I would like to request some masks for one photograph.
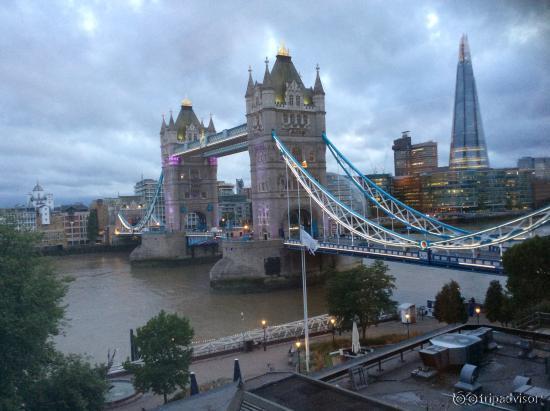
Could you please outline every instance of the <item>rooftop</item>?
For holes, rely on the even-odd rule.
[[[410,373],[423,367],[417,348],[403,352],[403,363],[399,355],[382,363],[382,371],[378,370],[378,364],[373,364],[367,368],[368,385],[357,392],[361,394],[383,401],[397,407],[402,407],[408,410],[445,409],[446,410],[463,409],[453,403],[454,386],[460,379],[461,366],[450,367],[437,373],[434,377],[427,379],[412,377]],[[533,351],[535,358],[519,358],[518,354],[520,350],[517,344],[523,339],[518,336],[497,331],[493,331],[493,337],[499,348],[485,353],[481,362],[478,367],[479,374],[477,381],[482,387],[481,393],[506,396],[514,391],[513,381],[515,377],[520,375],[530,377],[531,381],[530,385],[550,391],[550,376],[545,368],[550,354],[550,339],[545,343],[538,343]],[[350,390],[352,385],[349,376],[345,375],[331,382]],[[473,407],[467,407],[471,410],[495,410],[491,406],[478,403]]]

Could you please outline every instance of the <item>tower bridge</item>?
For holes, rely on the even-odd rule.
[[[190,99],[183,100],[177,118],[170,117],[168,123],[163,119],[160,132],[162,171],[159,181],[164,191],[165,221],[164,231],[143,235],[142,244],[132,254],[132,259],[167,258],[184,258],[188,247],[201,243],[199,232],[204,232],[204,243],[213,243],[212,229],[218,226],[217,158],[247,151],[250,158],[252,212],[253,216],[252,237],[247,241],[227,239],[219,240],[223,256],[211,270],[212,281],[249,277],[269,279],[297,275],[300,270],[299,256],[293,250],[299,247],[296,236],[300,225],[321,242],[320,254],[309,257],[308,269],[316,273],[329,266],[344,267],[345,256],[372,257],[498,272],[502,271],[501,259],[502,251],[514,242],[523,240],[550,220],[550,206],[518,219],[474,233],[443,223],[412,208],[391,196],[363,175],[327,137],[325,119],[325,94],[317,67],[316,79],[312,87],[306,87],[294,65],[287,49],[280,48],[271,70],[267,58],[262,82],[254,81],[250,68],[245,96],[246,122],[217,133],[212,118],[207,126],[197,119]],[[379,221],[350,208],[326,188],[326,151],[335,158],[337,163],[368,202],[391,220],[391,227],[384,226]],[[145,227],[145,222],[141,221],[129,229],[138,232]],[[394,229],[394,222],[407,230],[405,234]],[[150,220],[155,215],[148,210],[144,215]],[[192,231],[192,242],[187,238]]]

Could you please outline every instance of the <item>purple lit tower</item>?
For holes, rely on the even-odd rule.
[[[191,231],[195,230],[202,231],[217,225],[216,219],[217,213],[217,163],[215,158],[189,157],[182,158],[172,154],[185,143],[189,145],[198,144],[205,136],[216,133],[212,118],[207,128],[199,121],[193,110],[191,101],[187,98],[182,101],[180,111],[175,123],[171,114],[168,124],[163,120],[160,132],[162,166],[164,178],[163,185],[165,201],[165,216],[166,230],[170,232]]]
[[[247,89],[245,94],[248,135],[248,148],[250,157],[252,210],[255,238],[280,238],[288,233],[288,222],[285,165],[271,137],[272,128],[298,160],[307,163],[308,171],[324,184],[326,179],[325,145],[322,139],[322,134],[325,129],[325,95],[317,66],[317,74],[314,86],[306,88],[291,59],[288,49],[281,45],[271,72],[267,58],[265,71],[262,83],[254,82],[250,69]],[[309,202],[305,189],[301,189],[300,224],[315,235],[320,233],[323,227],[322,216],[317,206],[313,205],[311,216]],[[290,211],[291,231],[298,229],[298,199],[297,182],[289,172]]]

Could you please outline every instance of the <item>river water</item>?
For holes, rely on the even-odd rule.
[[[270,325],[297,320],[303,317],[301,288],[254,294],[228,294],[212,291],[209,287],[209,271],[212,264],[208,264],[180,267],[162,267],[148,268],[131,266],[127,254],[108,253],[70,256],[55,258],[55,265],[60,276],[69,276],[73,278],[65,300],[67,322],[62,334],[54,339],[58,349],[66,353],[72,352],[88,355],[93,362],[105,362],[108,350],[118,349],[115,362],[122,362],[129,354],[129,329],[141,326],[162,309],[168,312],[176,312],[189,318],[195,331],[195,339],[205,339],[224,336],[259,327],[260,319],[266,319]],[[401,263],[388,262],[391,274],[396,277],[395,301],[425,305],[427,299],[433,299],[444,283],[452,279],[459,283],[463,294],[468,300],[472,296],[481,302],[490,281],[496,278],[504,283],[505,277]],[[327,312],[323,286],[308,288],[308,306],[310,317]]]

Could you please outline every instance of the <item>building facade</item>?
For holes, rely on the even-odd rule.
[[[76,204],[72,205],[62,206],[57,210],[59,212],[61,219],[66,240],[67,246],[76,246],[88,244],[87,226],[88,222],[89,212],[89,208],[81,204]]]
[[[399,139],[394,140],[392,148],[394,152],[394,166],[395,176],[406,176],[415,174],[432,172],[437,170],[438,166],[437,147],[437,143],[433,141],[429,141],[415,144],[413,144],[408,131],[404,131]]]
[[[11,226],[18,230],[27,231],[35,231],[37,227],[37,213],[35,207],[29,207],[17,206],[19,207],[5,208],[0,209],[0,224],[3,224]]]
[[[460,42],[459,51],[459,59],[457,67],[456,83],[452,132],[449,167],[454,170],[466,170],[488,168],[489,163],[478,97],[467,36],[463,35]]]
[[[143,179],[143,178],[134,185],[134,194],[141,197],[141,204],[147,209],[154,200],[158,186],[158,180],[152,179]],[[160,188],[159,198],[157,198],[154,208],[153,215],[154,219],[161,225],[165,225],[165,216],[164,193],[162,184]]]
[[[287,177],[286,167],[274,142],[271,134],[274,129],[278,136],[291,152],[322,185],[326,183],[326,164],[325,157],[326,147],[322,139],[322,134],[325,130],[325,94],[317,66],[317,76],[313,87],[306,87],[292,61],[288,49],[281,47],[278,51],[275,62],[271,70],[267,59],[262,83],[254,82],[250,71],[245,95],[249,154],[251,171],[251,193],[254,234],[255,239],[282,238],[290,220],[291,230],[297,230],[298,224],[316,234],[320,232],[323,223],[321,213],[316,206],[312,215],[309,210],[309,200],[304,189],[298,196],[298,183],[292,176]],[[290,216],[287,210],[290,203]]]

